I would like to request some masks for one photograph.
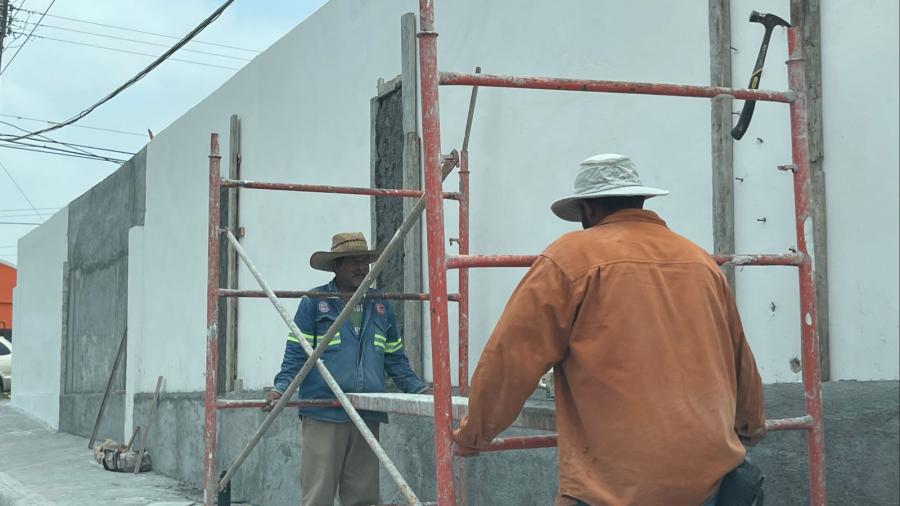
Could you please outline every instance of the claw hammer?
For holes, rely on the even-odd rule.
[[[779,17],[773,14],[762,14],[753,10],[748,21],[760,23],[765,27],[764,35],[758,55],[754,70],[751,76],[749,87],[751,89],[758,89],[770,39],[773,29],[777,26],[791,27],[790,23]],[[750,100],[745,101],[737,125],[732,129],[731,134],[734,139],[739,140],[743,137],[748,127],[754,112],[756,101]]]

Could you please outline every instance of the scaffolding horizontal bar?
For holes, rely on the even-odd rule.
[[[493,267],[530,267],[537,258],[537,255],[461,255],[448,257],[446,264],[448,269]],[[792,254],[752,254],[714,255],[713,259],[720,265],[749,266],[801,266],[807,258],[800,254],[790,253]]]
[[[216,403],[216,409],[241,409],[254,408],[258,409],[264,407],[267,403],[263,400],[254,400],[256,399],[245,400],[219,399]],[[300,400],[288,402],[287,406],[292,407],[340,407],[339,401],[326,399],[313,399],[309,400]]]
[[[769,431],[805,430],[809,430],[813,428],[815,424],[815,421],[813,417],[809,415],[805,415],[805,416],[790,418],[766,420],[766,430]]]
[[[434,417],[434,400],[431,395],[392,393],[347,393],[348,397],[356,408],[362,410],[376,411],[415,416]],[[512,425],[518,427],[550,431],[556,431],[554,401],[545,401],[529,400]],[[451,396],[452,414],[453,419],[461,419],[468,414],[468,398],[464,397]]]
[[[557,446],[557,434],[549,435],[523,436],[494,439],[488,448],[471,451],[456,446],[456,454],[463,457],[473,456],[486,452],[534,449],[541,448],[553,448]]]
[[[794,101],[795,93],[788,91],[737,89],[721,87],[635,82],[592,80],[549,77],[530,77],[441,72],[439,81],[441,85],[475,86],[566,91],[600,92],[609,93],[712,98],[721,95],[729,95],[737,99],[786,103]]]
[[[472,268],[491,267],[530,267],[538,257],[537,255],[459,255],[457,256],[448,256],[446,264],[448,269]]]
[[[429,395],[393,393],[346,393],[354,407],[360,410],[376,411],[413,416],[433,417],[433,397]],[[555,431],[555,409],[552,401],[528,401],[513,426],[550,431]],[[556,435],[540,435],[503,438],[495,439],[490,448],[481,451],[485,452],[550,447],[555,446]],[[800,417],[766,420],[766,431],[809,430],[814,424],[814,420],[810,415]],[[253,399],[241,400],[219,399],[216,404],[216,409],[229,409],[262,408],[265,404],[265,400]],[[306,399],[288,402],[288,407],[341,407],[337,400],[329,399]],[[468,398],[453,396],[452,401],[454,419],[460,419],[468,414]]]
[[[796,253],[789,254],[744,254],[722,255],[713,255],[713,259],[720,265],[727,266],[801,266],[806,260],[806,256]]]
[[[389,189],[358,187],[280,183],[263,182],[243,180],[222,179],[221,188],[237,188],[284,191],[361,195],[388,197],[421,198],[424,192],[420,190],[398,189]],[[451,200],[459,200],[461,195],[457,192],[443,192],[443,198]]]
[[[323,298],[338,298],[349,299],[353,294],[349,292],[300,291],[274,291],[275,295],[280,298],[289,299],[296,299],[304,297]],[[427,301],[429,297],[429,293],[401,293],[383,292],[364,295],[363,299],[387,300]],[[265,291],[257,290],[219,289],[219,296],[229,298],[239,297],[242,298],[266,298]],[[459,301],[459,294],[448,294],[448,300],[453,301]]]

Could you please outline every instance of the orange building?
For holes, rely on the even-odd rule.
[[[17,273],[16,268],[13,264],[0,260],[0,331],[7,331],[2,334],[8,336],[12,328],[12,314],[13,288],[16,284],[16,277]]]

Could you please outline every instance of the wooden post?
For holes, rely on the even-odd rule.
[[[418,67],[416,14],[406,13],[401,18],[401,80],[403,137],[402,172],[403,188],[422,189],[421,144],[418,128]],[[419,375],[423,375],[423,304],[415,302],[402,302],[405,306],[403,314],[404,339],[407,353],[413,368]],[[418,221],[405,238],[404,249],[403,277],[404,281],[403,292],[421,292],[423,288],[422,247],[421,221]],[[415,202],[410,199],[403,199],[403,217],[411,213]]]
[[[720,96],[711,100],[711,138],[713,198],[713,218],[714,250],[715,254],[735,254],[734,209],[733,140],[730,134],[732,127],[732,98],[728,96]],[[715,86],[732,87],[730,11],[730,0],[709,0],[710,66],[710,85]],[[735,275],[734,266],[722,267],[730,285],[735,291]]]
[[[237,374],[237,359],[238,343],[237,339],[238,319],[238,297],[226,298],[225,353],[225,391],[233,391]],[[229,149],[229,178],[235,180],[240,179],[241,149],[241,138],[240,119],[238,115],[231,115],[230,120]],[[227,227],[238,239],[242,237],[239,228],[239,188],[227,189],[226,210]],[[229,245],[225,249],[226,288],[233,289],[238,289],[238,258],[233,248]]]
[[[401,17],[401,74],[390,80],[378,79],[376,96],[371,100],[371,183],[373,187],[416,189],[422,189],[421,143],[418,131],[418,89],[416,23],[415,14],[408,13]],[[422,241],[421,224],[417,222],[404,238],[403,252],[385,268],[378,280],[379,287],[387,291],[418,293],[423,290],[422,271]],[[418,301],[398,301],[393,305],[407,356],[414,371],[421,375],[423,371],[423,304]],[[373,197],[371,206],[373,243],[380,248],[384,247],[404,218],[414,210],[416,200]]]
[[[827,228],[825,182],[825,174],[823,168],[824,150],[822,124],[822,91],[820,25],[820,0],[791,0],[791,25],[801,27],[803,40],[803,52],[806,62],[807,108],[809,151],[809,164],[812,187],[813,238],[819,339],[820,339],[820,373],[822,382],[830,379],[827,255]]]

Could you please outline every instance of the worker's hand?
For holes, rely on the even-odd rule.
[[[741,434],[738,434],[740,441],[746,446],[756,446],[760,441],[766,437],[767,431],[765,427],[763,427],[756,430],[752,435],[748,437]]]
[[[460,429],[455,429],[452,434],[453,439],[458,448],[459,455],[464,456],[470,456],[478,454],[479,450],[467,446],[461,443],[460,433]]]
[[[275,390],[272,390],[267,393],[266,397],[266,401],[264,405],[261,409],[265,412],[270,412],[274,407],[278,400],[282,397],[281,393]]]

